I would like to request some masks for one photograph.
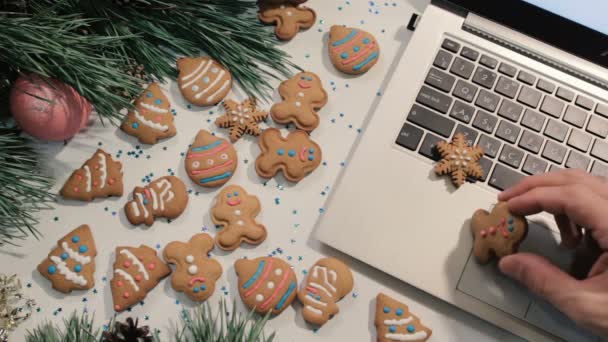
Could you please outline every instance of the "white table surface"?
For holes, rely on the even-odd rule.
[[[163,86],[176,112],[177,136],[153,146],[145,146],[113,127],[103,127],[98,121],[67,144],[41,144],[40,148],[47,157],[47,164],[57,180],[57,191],[73,170],[78,168],[99,146],[123,163],[125,192],[122,198],[113,198],[86,203],[60,200],[55,209],[40,214],[40,229],[45,236],[39,241],[32,239],[25,241],[20,248],[0,249],[1,273],[17,273],[27,286],[26,293],[37,301],[40,311],[13,333],[11,341],[23,341],[25,332],[45,320],[59,322],[74,310],[95,312],[95,320],[101,327],[114,315],[109,283],[116,246],[146,244],[159,250],[173,240],[185,241],[200,231],[216,232],[208,213],[217,191],[200,188],[189,180],[183,166],[183,154],[199,129],[208,129],[226,138],[226,132],[212,124],[222,112],[220,107],[207,108],[189,107],[172,81]],[[405,26],[413,12],[422,13],[429,0],[401,0],[379,1],[357,0],[310,0],[307,4],[318,12],[316,25],[282,46],[300,66],[320,75],[329,94],[329,104],[320,111],[322,125],[311,135],[323,148],[324,162],[314,173],[297,184],[289,184],[281,177],[265,182],[255,174],[254,162],[259,151],[255,138],[247,137],[235,143],[241,163],[230,184],[239,184],[260,198],[262,206],[261,220],[269,230],[268,238],[261,246],[241,248],[231,253],[214,250],[213,255],[223,266],[224,272],[210,301],[214,306],[221,297],[236,298],[241,311],[246,312],[238,297],[233,262],[239,258],[273,254],[290,262],[301,281],[304,272],[321,256],[338,254],[308,238],[341,169],[349,166],[345,162],[352,146],[360,134],[364,134],[364,121],[382,96],[386,76],[390,73],[396,58],[402,54],[411,35]],[[339,303],[341,312],[320,330],[314,330],[303,321],[298,303],[268,323],[268,331],[277,331],[279,341],[375,341],[374,314],[374,298],[381,291],[403,302],[433,330],[431,341],[521,341],[510,334],[364,264],[346,256],[341,256],[355,272],[355,290]],[[53,290],[47,280],[37,273],[36,267],[62,236],[83,223],[89,224],[92,228],[98,251],[95,290],[64,295]],[[142,184],[146,175],[153,179],[175,172],[192,191],[186,212],[173,222],[158,221],[150,228],[130,226],[122,210],[134,187]],[[325,47],[329,29],[333,23],[359,27],[374,34],[380,43],[382,54],[379,62],[367,75],[352,77],[338,73],[330,63]],[[168,278],[148,294],[143,306],[135,306],[131,312],[121,313],[118,318],[139,317],[142,323],[161,329],[161,336],[167,337],[182,308],[194,306],[185,296],[174,291]],[[244,99],[244,94],[235,87],[229,98]]]

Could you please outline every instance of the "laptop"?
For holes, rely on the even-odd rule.
[[[608,2],[596,0],[444,0],[432,2],[425,11],[403,55],[399,57],[387,88],[357,143],[318,223],[313,236],[322,242],[529,341],[599,341],[598,337],[582,329],[542,299],[535,297],[523,287],[500,274],[495,263],[483,266],[472,258],[472,239],[469,227],[471,214],[480,207],[490,210],[496,202],[497,193],[513,185],[526,176],[568,168],[581,168],[594,175],[608,177],[608,24],[603,15],[608,12]],[[437,177],[432,170],[438,156],[435,147],[438,141],[451,139],[456,133],[463,133],[471,143],[479,145],[486,151],[481,163],[486,173],[482,180],[455,189],[448,177]],[[530,218],[530,234],[519,249],[544,255],[564,270],[570,266],[574,255],[559,248],[560,236],[552,218],[544,213]]]

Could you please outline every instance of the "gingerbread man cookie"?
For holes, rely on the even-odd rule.
[[[324,258],[317,261],[308,273],[307,277],[298,293],[298,299],[303,305],[303,316],[306,321],[312,324],[319,325],[324,325],[328,320],[339,312],[337,302],[353,290],[354,282],[351,270],[341,261],[335,258]]]
[[[297,35],[300,30],[306,30],[313,26],[316,20],[316,12],[307,7],[299,6],[287,2],[277,4],[259,3],[259,11],[258,16],[261,22],[268,24],[272,24],[276,25],[275,34],[281,40],[287,41],[292,39]]]
[[[166,262],[176,265],[176,269],[172,276],[172,286],[176,291],[185,293],[191,300],[199,302],[207,299],[213,294],[216,282],[222,274],[222,268],[219,262],[209,258],[208,253],[213,249],[214,241],[208,234],[202,233],[193,236],[187,243],[179,242],[172,242],[165,247],[163,255]]]
[[[290,305],[296,296],[297,286],[297,278],[290,265],[280,259],[272,257],[261,257],[253,260],[246,259],[242,259],[235,262],[235,268],[238,278],[238,287],[240,296],[244,303],[248,308],[253,309],[258,313],[265,314],[270,311],[272,314],[277,315]]]
[[[81,168],[74,171],[61,190],[60,193],[64,198],[85,201],[91,201],[96,198],[115,196],[122,196],[123,192],[122,171],[122,163],[112,160],[112,156],[99,148],[92,157],[85,162]]]
[[[290,132],[286,138],[282,137],[280,131],[274,128],[271,128],[264,131],[260,137],[258,143],[262,152],[258,157],[256,161],[256,171],[259,176],[265,178],[271,178],[276,175],[281,170],[285,178],[292,182],[298,182],[320,165],[322,157],[320,146],[310,139],[309,135],[305,132],[301,131]]]
[[[166,97],[157,83],[152,83],[135,102],[135,108],[129,112],[125,120],[121,126],[121,130],[130,135],[137,137],[141,143],[148,144],[155,144],[161,139],[172,137],[176,135],[176,130],[173,116],[168,98]]]
[[[58,240],[57,247],[50,252],[47,258],[42,261],[37,268],[41,275],[51,281],[54,289],[63,293],[69,293],[73,290],[84,290],[93,288],[94,284],[95,260],[97,252],[94,240],[90,229],[88,225],[82,225]]]
[[[329,44],[329,54],[333,65],[339,70],[347,74],[351,74],[356,75],[365,73],[375,65],[380,55],[379,45],[374,36],[367,32],[359,29],[350,28],[342,26],[332,26],[330,31]]]
[[[178,178],[174,176],[165,176],[154,181],[145,187],[136,187],[133,192],[133,200],[128,202],[124,208],[127,218],[132,224],[137,225],[144,223],[150,227],[157,217],[165,217],[170,219],[174,219],[181,215],[187,206],[188,200],[188,194],[184,183]]]
[[[321,81],[318,76],[310,72],[303,72],[298,74],[294,78],[282,82],[279,88],[279,93],[284,101],[276,104],[271,108],[270,113],[274,121],[280,124],[285,124],[294,123],[297,128],[309,132],[314,130],[319,124],[320,120],[317,111],[327,104],[328,96],[322,85]]]
[[[424,342],[428,340],[432,334],[432,330],[422,324],[419,318],[411,314],[406,305],[384,294],[380,293],[376,299],[376,308],[375,323],[377,334],[377,342],[403,341]]]
[[[177,62],[177,66],[179,71],[178,84],[182,95],[191,103],[198,106],[204,106],[215,105],[228,95],[231,89],[232,83],[232,77],[229,71],[223,66],[211,58],[205,57],[199,57],[197,58],[180,58]]]
[[[110,283],[113,298],[114,310],[118,312],[123,311],[136,304],[145,298],[148,292],[158,285],[160,281],[171,273],[171,269],[158,257],[154,249],[144,245],[137,248],[131,247],[117,247],[115,251],[116,257],[113,267],[114,271],[114,275]]]
[[[241,138],[245,134],[256,136],[260,135],[260,130],[258,123],[266,120],[268,113],[257,109],[256,103],[254,99],[249,99],[241,103],[231,100],[226,100],[222,103],[226,113],[215,121],[216,125],[222,128],[229,128],[229,133],[231,141],[234,142]]]
[[[224,139],[216,137],[202,129],[197,135],[194,142],[189,149],[185,160],[186,170],[189,176],[195,183],[204,187],[217,187],[223,185],[233,176],[238,164],[238,160],[237,153],[232,144]]]
[[[523,217],[513,215],[509,212],[508,207],[506,202],[498,202],[490,213],[482,209],[477,210],[474,214],[471,220],[471,230],[474,241],[473,253],[479,263],[486,264],[495,256],[499,258],[516,253],[521,243],[526,238],[528,230],[528,225],[527,220]]]
[[[468,176],[477,179],[481,179],[485,173],[478,161],[483,157],[484,153],[483,149],[478,146],[469,146],[466,138],[462,133],[458,133],[453,137],[452,142],[440,141],[436,145],[442,159],[437,163],[434,169],[437,175],[443,175],[450,174],[453,184],[457,187],[463,186]]]
[[[250,195],[240,186],[232,185],[223,189],[217,197],[215,206],[213,207],[211,216],[214,223],[222,226],[215,239],[218,246],[224,250],[233,250],[239,247],[242,242],[244,242],[255,245],[259,245],[266,239],[267,233],[265,226],[256,222],[255,217],[259,214],[261,207],[260,203],[257,197]]]

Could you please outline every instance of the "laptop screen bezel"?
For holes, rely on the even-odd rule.
[[[604,67],[608,67],[608,36],[585,26],[521,0],[501,0],[497,1],[479,0],[433,0],[433,3],[447,4],[455,6],[464,12],[472,12],[485,18],[494,21],[558,48],[566,51]]]

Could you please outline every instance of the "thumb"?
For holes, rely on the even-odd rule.
[[[513,279],[520,282],[538,296],[543,298],[562,311],[567,314],[568,296],[574,293],[570,290],[576,287],[577,281],[569,275],[558,268],[545,258],[534,254],[526,253],[519,253],[508,256],[502,258],[499,263],[499,268],[501,272]]]

